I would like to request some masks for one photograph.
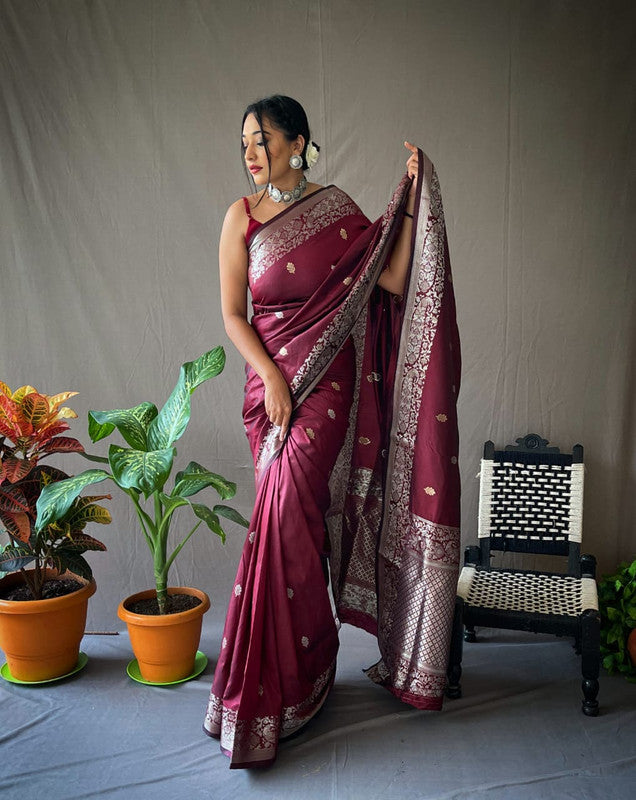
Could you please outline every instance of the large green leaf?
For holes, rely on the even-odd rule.
[[[178,473],[175,478],[175,484],[172,495],[186,497],[192,496],[208,486],[213,486],[222,499],[230,499],[236,494],[236,484],[227,480],[221,476],[208,470],[201,465],[195,462],[190,462],[184,470]]]
[[[225,352],[220,346],[209,351],[193,362],[186,362],[181,367],[179,379],[166,403],[156,418],[152,420],[148,429],[148,448],[157,450],[167,448],[179,439],[185,430],[190,419],[191,409],[190,395],[203,382],[217,375],[223,370],[225,362]]]
[[[86,486],[113,478],[108,472],[98,469],[92,469],[70,478],[52,483],[44,487],[36,504],[37,511],[36,528],[38,532],[51,523],[62,518],[70,508],[73,502]]]
[[[220,524],[218,516],[213,511],[203,504],[192,503],[191,505],[194,512],[197,517],[206,523],[209,529],[220,537],[223,543],[225,543],[226,537],[225,533]]]
[[[244,518],[239,512],[231,507],[220,504],[214,505],[213,511],[218,515],[226,518],[246,528],[249,528],[249,521]]]
[[[156,418],[158,412],[155,405],[146,401],[137,406],[129,409],[118,409],[107,411],[89,411],[89,435],[94,443],[109,435],[116,427],[126,442],[131,447],[138,450],[147,450],[147,431],[152,420]]]
[[[161,490],[170,474],[175,453],[175,449],[171,447],[159,450],[144,451],[129,449],[111,445],[109,449],[109,460],[114,478],[118,485],[125,489],[135,489],[141,492],[147,497],[155,491]]]

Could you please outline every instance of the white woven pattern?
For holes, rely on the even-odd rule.
[[[583,465],[529,465],[511,462],[496,463],[489,459],[482,459],[478,534],[480,538],[495,536],[512,539],[559,542],[570,540],[580,542],[582,529]]]
[[[598,609],[596,582],[591,578],[580,579],[565,575],[550,575],[480,570],[471,565],[462,569],[458,585],[458,593],[469,606],[522,612],[566,616],[578,616],[586,609]]]

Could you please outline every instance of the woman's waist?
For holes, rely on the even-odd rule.
[[[288,319],[305,305],[306,299],[297,300],[275,304],[270,304],[260,303],[252,301],[253,317],[260,317],[264,315],[269,315],[276,319]]]

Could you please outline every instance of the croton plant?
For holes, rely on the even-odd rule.
[[[89,522],[110,523],[110,513],[96,502],[111,495],[77,497],[63,516],[37,532],[35,525],[37,501],[44,487],[69,477],[66,473],[40,461],[54,454],[85,452],[79,440],[63,435],[70,427],[66,420],[77,417],[76,412],[63,404],[78,392],[65,392],[50,396],[39,392],[32,386],[23,386],[13,391],[0,380],[0,528],[4,528],[9,542],[0,547],[0,572],[21,571],[34,599],[41,599],[47,566],[61,573],[68,571],[89,580],[93,573],[83,554],[88,551],[102,551],[106,549],[103,543],[85,533],[84,529]]]

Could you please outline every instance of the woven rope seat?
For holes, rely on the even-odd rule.
[[[476,567],[466,566],[462,571],[457,593],[471,606],[537,614],[577,617],[588,609],[598,609],[598,603],[595,580],[588,578],[578,579],[567,575],[480,570]]]

